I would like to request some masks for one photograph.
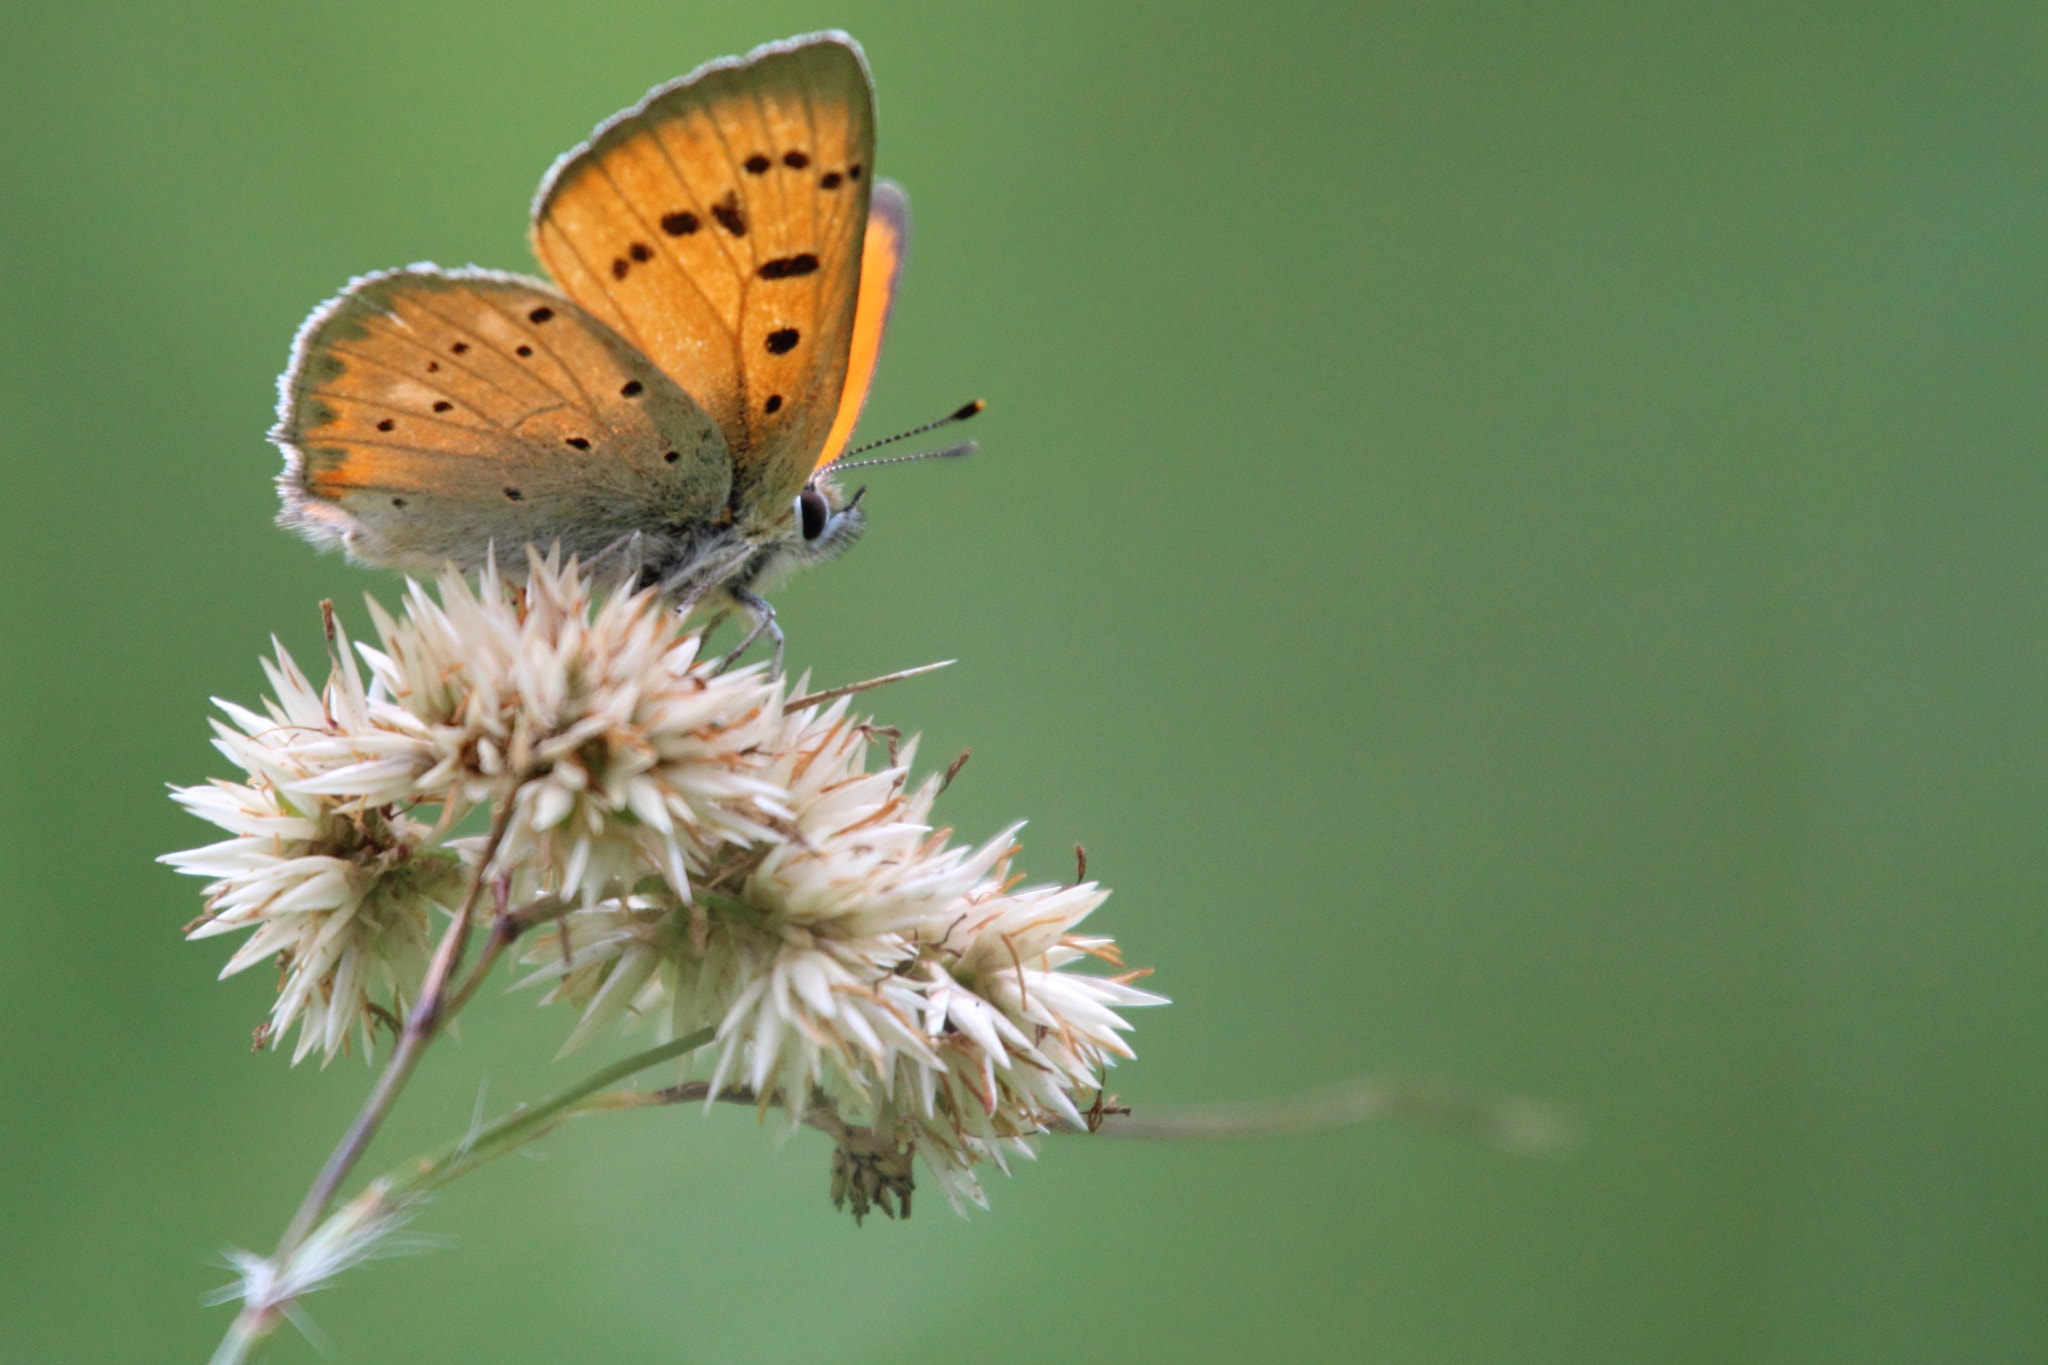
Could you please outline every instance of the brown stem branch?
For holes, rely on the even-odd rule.
[[[466,947],[475,906],[515,808],[509,796],[497,815],[463,899],[431,962],[419,995],[391,1059],[356,1118],[328,1158],[286,1230],[273,1257],[280,1265],[319,1223],[340,1186],[362,1156],[417,1067],[426,1048],[450,1016],[446,997],[447,985]]]
[[[561,917],[575,908],[574,904],[552,895],[544,895],[515,911],[502,910],[493,920],[492,929],[478,960],[471,969],[467,977],[451,996],[445,1013],[448,1018],[459,1013],[475,994],[503,954],[527,931]]]
[[[1106,1112],[1097,1131],[1104,1136],[1157,1140],[1225,1140],[1271,1137],[1385,1119],[1421,1121],[1468,1133],[1505,1149],[1531,1155],[1559,1155],[1576,1145],[1577,1131],[1569,1116],[1554,1106],[1518,1096],[1491,1096],[1424,1084],[1355,1079],[1321,1090],[1265,1101],[1165,1108],[1140,1113]]]

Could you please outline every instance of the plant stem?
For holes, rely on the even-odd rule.
[[[1329,1087],[1286,1097],[1247,1102],[1111,1112],[1101,1121],[1099,1136],[1130,1139],[1205,1141],[1266,1138],[1386,1119],[1419,1121],[1466,1133],[1510,1151],[1537,1156],[1560,1156],[1575,1146],[1578,1130],[1568,1114],[1554,1106],[1514,1095],[1492,1095],[1421,1083],[1381,1082],[1358,1078]]]
[[[381,1200],[392,1208],[420,1200],[463,1174],[545,1135],[561,1122],[585,1112],[608,1112],[637,1106],[626,1092],[597,1093],[629,1076],[702,1047],[715,1037],[715,1028],[707,1027],[684,1037],[633,1054],[536,1103],[514,1109],[461,1141],[438,1158],[411,1162],[383,1178]],[[268,1302],[247,1304],[231,1324],[209,1365],[245,1365],[277,1326],[289,1304]],[[702,1090],[683,1085],[652,1093],[655,1103],[671,1103],[687,1097],[702,1098]],[[282,1269],[290,1252],[305,1242],[315,1229],[309,1226],[290,1247],[283,1247],[270,1264]],[[597,1099],[588,1105],[580,1104],[594,1095]]]
[[[246,1311],[238,1315],[209,1361],[209,1365],[242,1365],[253,1358],[255,1352],[267,1338],[276,1325],[276,1313],[252,1314]]]
[[[452,1012],[445,1010],[447,984],[466,946],[474,909],[512,814],[514,803],[508,798],[498,813],[462,901],[431,962],[420,993],[392,1057],[354,1121],[330,1155],[287,1228],[272,1258],[281,1265],[322,1219],[335,1194],[371,1142],[419,1064],[425,1050]]]
[[[445,1014],[450,1017],[460,1012],[480,987],[506,949],[528,930],[567,914],[574,908],[574,904],[546,894],[515,911],[501,912],[494,920],[491,933],[478,960],[461,986],[456,988],[449,1001]]]
[[[599,1096],[600,1103],[579,1107],[579,1102],[634,1074],[700,1048],[714,1039],[716,1029],[707,1027],[669,1042],[631,1055],[530,1106],[520,1106],[466,1137],[440,1157],[405,1174],[394,1173],[390,1189],[394,1198],[413,1199],[429,1193],[474,1168],[542,1136],[560,1122],[584,1112],[597,1112],[630,1107],[611,1096]]]

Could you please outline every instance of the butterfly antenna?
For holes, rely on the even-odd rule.
[[[822,469],[821,473],[836,473],[843,470],[935,459],[950,459],[964,457],[976,453],[979,447],[977,442],[971,440],[938,450],[913,454],[848,462],[844,460],[835,461]]]
[[[986,406],[983,400],[975,399],[945,417],[880,440],[872,441],[844,452],[842,459],[970,419],[984,410]]]

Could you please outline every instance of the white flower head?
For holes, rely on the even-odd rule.
[[[601,896],[629,893],[646,877],[657,878],[687,901],[693,876],[720,847],[765,836],[764,821],[780,814],[772,787],[755,775],[753,757],[776,693],[760,667],[721,674],[697,656],[701,641],[654,592],[618,588],[601,597],[577,563],[533,554],[523,586],[515,586],[488,567],[475,586],[453,570],[441,577],[438,603],[417,583],[410,585],[402,619],[371,605],[382,647],[364,650],[381,690],[421,733],[426,755],[415,781],[449,806],[450,818],[477,804],[511,805],[510,816],[493,867],[518,875],[522,894],[543,890],[594,905]]]
[[[454,907],[464,885],[460,859],[399,804],[307,791],[332,769],[400,762],[415,741],[384,726],[347,653],[347,640],[335,625],[336,657],[327,686],[316,690],[282,647],[265,667],[277,695],[262,715],[224,701],[217,702],[233,724],[215,721],[216,747],[246,773],[246,780],[173,790],[177,802],[236,837],[161,859],[181,871],[215,879],[206,890],[206,914],[187,929],[192,939],[251,929],[221,975],[232,975],[275,956],[283,967],[278,996],[260,1038],[277,1047],[296,1021],[299,1027],[294,1063],[318,1048],[327,1062],[359,1031],[367,1058],[378,1024],[396,1030],[424,975],[432,910]]]
[[[878,772],[865,768],[872,727],[852,721],[842,703],[781,714],[763,749],[763,770],[789,811],[769,839],[728,850],[700,882],[695,906],[662,895],[611,901],[569,914],[527,953],[551,995],[584,1006],[571,1046],[623,1014],[655,1018],[674,1036],[711,1023],[717,1027],[709,1096],[741,1090],[852,1139],[841,1140],[835,1188],[855,1196],[855,1209],[908,1207],[908,1153],[923,1154],[954,1206],[985,1202],[972,1168],[1030,1151],[1027,1139],[1057,1123],[1083,1124],[1081,1100],[1118,1056],[1130,1056],[1119,1008],[1164,1002],[1130,980],[1062,970],[1091,956],[1120,966],[1112,942],[1072,932],[1107,896],[1096,885],[1011,889],[1015,828],[978,847],[954,845],[928,822],[940,780],[909,785],[914,746]]]
[[[720,675],[696,658],[700,641],[652,594],[617,590],[600,597],[577,565],[534,555],[523,585],[487,568],[474,584],[452,571],[441,579],[439,601],[413,583],[398,618],[370,603],[382,648],[361,648],[374,682],[367,690],[345,637],[329,615],[335,658],[327,685],[316,690],[282,649],[267,670],[276,696],[263,715],[222,701],[230,724],[216,723],[217,745],[248,777],[176,792],[179,802],[238,837],[164,859],[180,870],[216,878],[194,937],[252,928],[229,973],[276,955],[286,971],[265,1037],[275,1045],[294,1022],[301,1024],[297,1058],[318,1046],[330,1060],[354,1029],[397,1024],[423,980],[432,907],[452,911],[464,894],[462,863],[478,841],[444,839],[469,808],[488,803],[503,826],[491,870],[524,900],[545,892],[593,904],[648,880],[687,900],[691,879],[717,850],[770,836],[766,822],[786,815],[757,755],[778,695],[758,668]]]
[[[888,818],[904,808],[905,766],[865,773],[866,732],[846,718],[844,705],[785,717],[777,701],[757,754],[756,777],[768,784],[784,814],[756,840],[727,847],[699,883],[695,906],[668,895],[642,895],[578,910],[532,946],[525,959],[541,968],[530,980],[554,983],[547,1000],[571,999],[585,1008],[568,1046],[572,1048],[624,1013],[657,1018],[672,1036],[712,1023],[719,1027],[716,1080],[749,1087],[758,1093],[806,1095],[831,1068],[863,1087],[869,1077],[892,1075],[895,1052],[906,1049],[935,1062],[916,1027],[916,990],[894,979],[891,968],[913,955],[902,935],[874,932],[862,917],[874,904],[862,895],[861,872],[880,866],[885,881],[901,872],[877,848],[907,858],[930,838],[927,827]]]
[[[923,988],[925,1033],[933,1039],[943,1065],[905,1078],[917,1086],[915,1106],[897,1103],[894,1118],[901,1132],[926,1159],[955,1207],[986,1203],[972,1169],[984,1160],[1006,1168],[1006,1154],[1032,1155],[1028,1138],[1057,1126],[1087,1127],[1078,1099],[1102,1086],[1106,1070],[1133,1054],[1121,1035],[1131,1027],[1118,1009],[1168,1003],[1133,984],[1143,971],[1109,976],[1063,970],[1089,958],[1120,968],[1123,963],[1113,940],[1073,932],[1109,895],[1094,883],[1013,889],[1006,856],[962,905],[962,913],[937,940],[924,943],[913,976]]]

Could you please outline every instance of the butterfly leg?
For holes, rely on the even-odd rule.
[[[717,671],[722,672],[732,667],[749,646],[764,633],[769,634],[774,642],[774,655],[771,676],[777,678],[782,676],[785,636],[776,621],[774,608],[763,598],[747,589],[735,587],[727,591],[735,605],[752,619],[752,626],[738,644],[721,661]]]
[[[646,581],[644,539],[642,533],[635,531],[616,539],[589,558],[589,567],[593,573],[617,577],[628,589],[636,591],[652,585]]]
[[[701,646],[702,642],[707,642],[713,634],[729,617],[731,613],[727,610],[720,610],[708,618],[702,625],[698,632]],[[688,613],[679,612],[680,616]]]

